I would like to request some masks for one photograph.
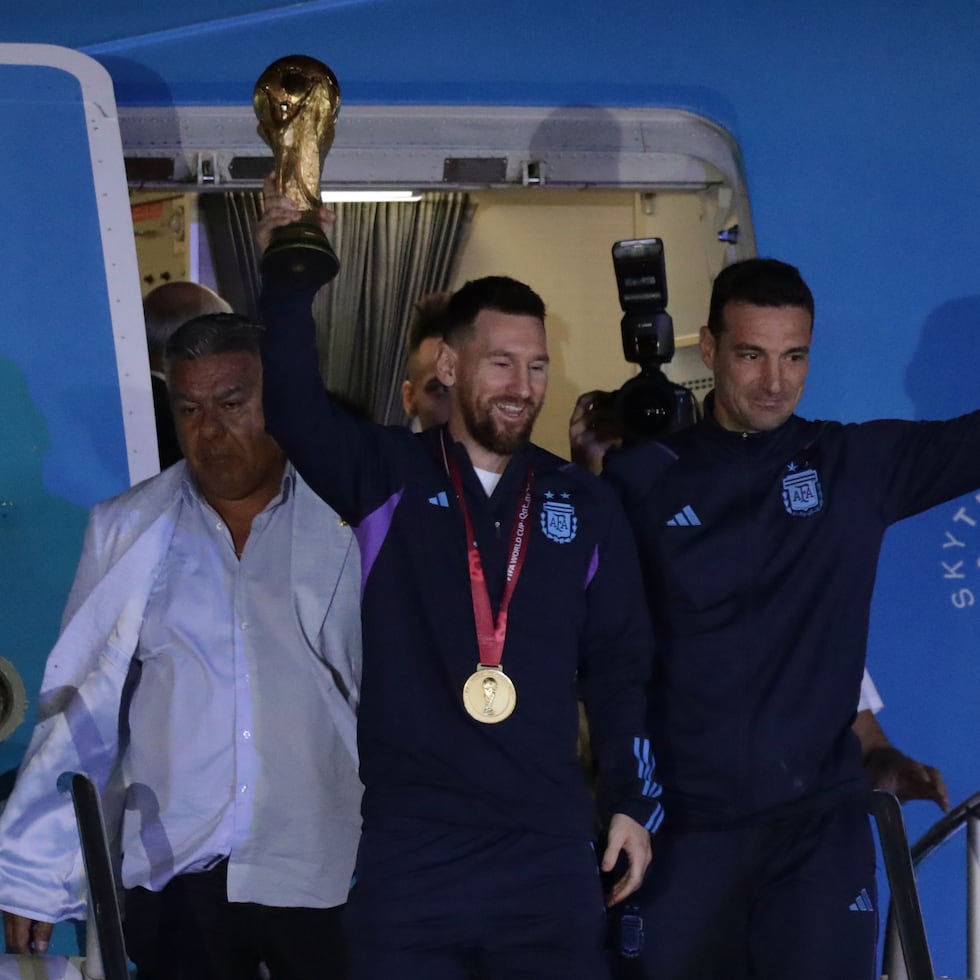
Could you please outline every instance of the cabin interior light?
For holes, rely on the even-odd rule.
[[[416,191],[408,190],[323,190],[320,197],[324,203],[384,202],[416,202],[421,200],[422,195]]]

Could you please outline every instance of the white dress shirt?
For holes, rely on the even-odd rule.
[[[129,740],[122,758],[126,797],[123,819],[123,883],[159,890],[176,874],[206,869],[223,857],[229,857],[228,899],[284,906],[328,907],[344,901],[349,880],[336,881],[336,857],[325,829],[357,817],[356,763],[338,736],[329,707],[341,704],[349,712],[340,669],[333,670],[304,639],[291,601],[290,558],[294,475],[289,470],[281,493],[255,518],[240,561],[227,526],[186,479],[181,488],[184,500],[170,545],[146,605],[136,656],[140,673],[128,709]],[[349,879],[349,857],[341,860]]]

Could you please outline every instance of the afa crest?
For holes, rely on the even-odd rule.
[[[556,501],[545,500],[540,517],[541,528],[547,538],[559,544],[569,543],[574,539],[577,532],[577,519],[574,506],[570,504]]]
[[[793,473],[783,478],[782,489],[782,496],[785,508],[788,513],[795,516],[808,516],[819,511],[823,504],[822,490],[817,472],[812,468]]]

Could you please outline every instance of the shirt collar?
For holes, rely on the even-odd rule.
[[[757,432],[744,432],[727,429],[718,422],[714,414],[714,390],[705,396],[702,425],[704,429],[715,441],[734,446],[766,447],[779,445],[787,433],[795,432],[803,421],[799,416],[792,414],[776,429]]]
[[[274,509],[280,505],[289,501],[295,492],[297,474],[292,463],[288,459],[285,464],[280,487],[280,493],[271,500],[262,511]],[[201,494],[194,481],[188,468],[185,463],[184,471],[181,481],[181,492],[185,501],[210,506]]]

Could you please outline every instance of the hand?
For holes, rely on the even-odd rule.
[[[298,221],[303,212],[291,199],[277,192],[275,184],[275,174],[269,174],[263,183],[263,212],[256,229],[256,242],[260,251],[264,252],[270,244],[273,229]],[[324,233],[329,235],[335,220],[333,211],[322,205],[318,214]]]
[[[949,796],[943,777],[937,769],[912,759],[893,746],[881,746],[873,749],[864,756],[863,763],[865,772],[874,787],[894,793],[903,804],[909,800],[932,800],[945,812],[949,812]]]
[[[572,461],[596,474],[601,472],[605,453],[611,448],[620,446],[623,440],[620,436],[595,428],[593,410],[597,397],[607,393],[596,391],[590,391],[577,398],[569,423],[569,442]]]
[[[607,906],[615,905],[637,890],[642,882],[652,856],[650,833],[641,824],[624,814],[618,813],[613,815],[609,828],[607,846],[602,860],[601,869],[607,873],[613,870],[621,853],[625,854],[628,864],[627,871],[614,885],[607,898]]]
[[[943,778],[936,768],[922,764],[907,756],[893,745],[871,711],[866,709],[858,712],[852,727],[861,744],[861,760],[866,775],[874,788],[886,790],[895,794],[901,802],[916,799],[933,801],[946,813],[949,809],[949,796]]]
[[[8,954],[35,955],[42,956],[47,953],[53,928],[53,923],[35,920],[9,912],[4,911],[3,915],[6,950]]]

